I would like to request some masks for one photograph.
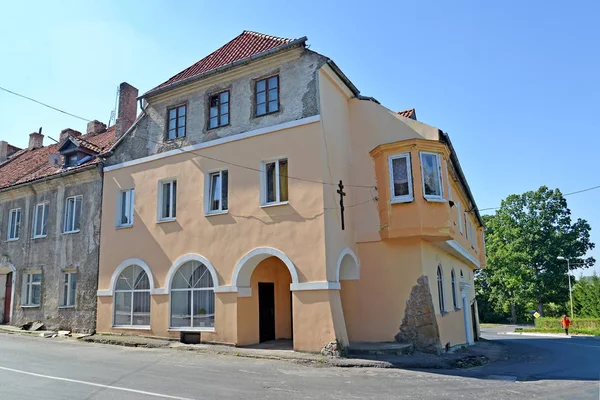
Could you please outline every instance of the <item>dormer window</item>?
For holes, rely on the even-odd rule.
[[[73,153],[65,155],[65,168],[68,168],[77,166],[78,161],[78,157],[77,153]]]

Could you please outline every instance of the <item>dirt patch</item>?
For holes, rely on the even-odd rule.
[[[81,340],[87,342],[116,345],[131,347],[154,348],[159,348],[168,347],[172,342],[168,340],[165,340],[132,336],[123,336],[101,335],[95,335],[82,338]]]

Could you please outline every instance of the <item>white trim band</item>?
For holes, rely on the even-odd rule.
[[[478,260],[474,257],[456,241],[454,240],[449,240],[445,242],[447,243],[450,247],[456,251],[463,257],[473,264],[478,268],[480,268],[480,264]]]
[[[246,133],[236,134],[222,138],[192,145],[152,155],[110,166],[104,168],[103,171],[106,172],[137,165],[184,153],[216,146],[223,144],[245,139],[281,130],[292,128],[317,122],[321,119],[320,115],[313,116],[300,119],[245,132]]]

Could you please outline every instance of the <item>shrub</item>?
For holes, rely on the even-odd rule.
[[[571,320],[572,324],[571,329],[583,329],[600,330],[600,318],[576,318]],[[555,318],[541,317],[536,319],[535,320],[535,327],[538,329],[553,329],[562,328],[561,322],[561,318]]]

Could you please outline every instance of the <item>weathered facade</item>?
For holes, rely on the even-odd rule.
[[[41,321],[47,329],[62,329],[83,332],[94,332],[96,323],[96,296],[98,276],[102,189],[102,160],[128,126],[122,123],[120,130],[92,120],[85,135],[72,129],[63,130],[58,144],[44,146],[42,133],[31,133],[29,148],[13,152],[0,163],[0,290],[0,322],[18,326],[33,321]],[[122,96],[133,92],[133,101],[119,105],[119,119],[135,119],[137,90],[124,83],[121,87]]]
[[[139,120],[118,145],[104,167],[104,181],[97,324],[98,331],[165,336],[196,334],[201,341],[248,345],[273,339],[293,339],[294,349],[303,351],[340,350],[356,341],[407,341],[424,350],[438,352],[444,347],[473,342],[476,322],[472,271],[485,265],[481,219],[447,134],[417,120],[414,110],[398,114],[363,96],[331,60],[304,47],[307,38],[291,40],[246,31],[216,51],[142,96],[144,106]],[[343,182],[345,211],[341,211],[338,183]]]

